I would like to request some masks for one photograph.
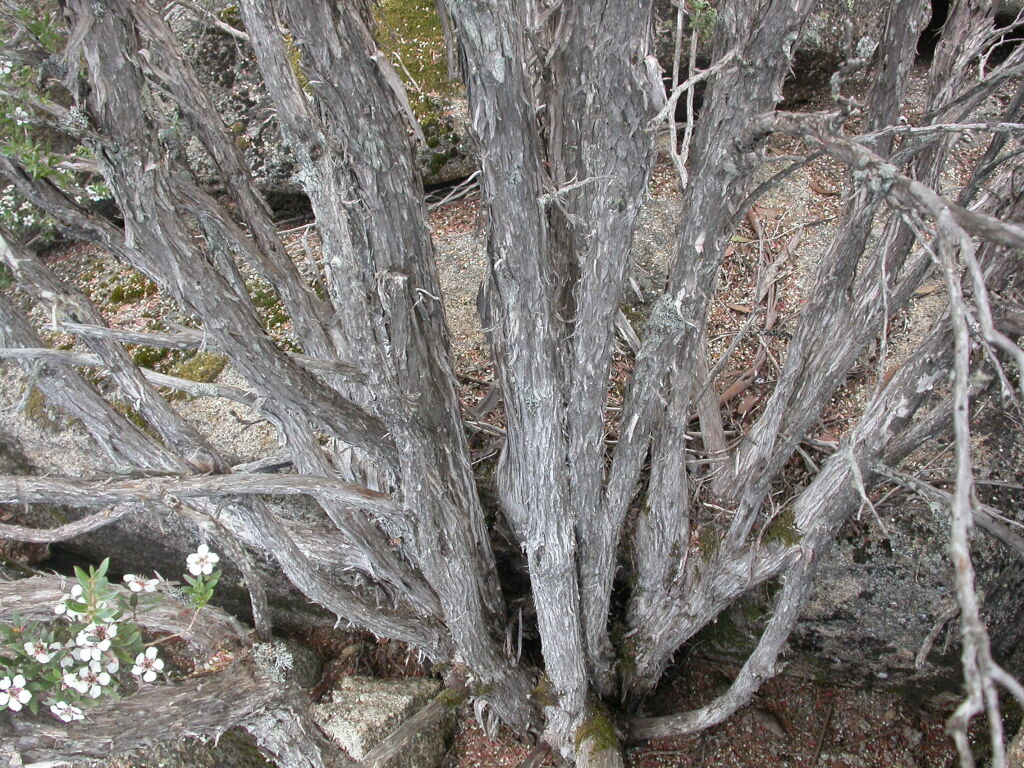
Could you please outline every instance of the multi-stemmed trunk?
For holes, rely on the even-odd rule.
[[[741,0],[719,1],[703,111],[684,143],[691,162],[681,197],[683,218],[663,293],[652,303],[614,434],[606,405],[634,226],[648,187],[665,88],[649,48],[653,21],[649,0],[448,1],[443,11],[457,45],[480,167],[489,269],[481,300],[506,426],[497,472],[498,510],[525,556],[541,658],[517,659],[503,643],[510,618],[468,449],[421,183],[413,161],[411,111],[396,73],[375,45],[363,7],[314,1],[241,0],[241,18],[312,208],[322,243],[322,297],[311,288],[287,255],[236,145],[156,7],[145,2],[66,0],[71,61],[85,60],[84,86],[72,88],[74,107],[49,106],[66,128],[78,124],[124,216],[119,226],[92,214],[51,184],[0,156],[0,172],[70,231],[110,250],[199,320],[202,335],[112,332],[86,297],[60,282],[36,256],[9,242],[0,256],[92,353],[48,350],[27,320],[0,294],[2,354],[37,372],[43,394],[78,417],[113,461],[159,477],[96,485],[56,478],[0,479],[0,501],[55,501],[75,506],[164,503],[173,513],[269,554],[297,589],[344,620],[410,644],[434,662],[447,662],[486,711],[523,732],[534,729],[564,754],[594,765],[618,762],[617,739],[693,732],[727,718],[770,676],[832,538],[887,468],[945,429],[952,402],[935,387],[954,368],[948,318],[879,386],[839,447],[785,509],[786,536],[766,536],[778,516],[764,510],[773,486],[858,358],[911,296],[931,266],[928,244],[914,250],[924,220],[933,220],[941,244],[972,236],[1002,245],[983,254],[989,274],[1024,240],[1022,228],[999,220],[1019,199],[969,212],[934,195],[949,145],[941,131],[894,138],[924,3],[891,3],[877,54],[862,46],[832,83],[837,112],[824,116],[775,113],[794,41],[815,4],[809,0],[768,0],[755,25]],[[763,139],[780,131],[854,168],[853,186],[834,240],[823,255],[773,391],[742,441],[727,446],[705,341],[709,313],[730,239],[764,173]],[[699,710],[665,718],[628,721],[628,711],[652,691],[676,650],[753,587],[774,580],[782,586],[762,637],[728,692]],[[259,409],[279,431],[293,475],[236,478],[213,446],[161,398],[157,384],[195,394],[234,398]],[[970,58],[984,48],[991,6],[968,2],[955,9],[934,63],[926,121],[959,124],[1021,64],[1019,50],[976,82],[966,80]],[[187,348],[209,343],[227,356],[248,388],[196,384],[134,367],[122,344],[139,341]],[[288,313],[301,354],[284,351],[261,325],[243,278],[242,264],[270,280]],[[173,132],[162,130],[172,109],[223,175],[232,210],[194,185]],[[866,65],[877,73],[861,118],[876,138],[856,143],[843,135],[842,120],[861,110],[846,94],[845,74]],[[74,370],[82,366],[105,368],[153,430],[136,428]],[[313,496],[324,514],[320,527],[277,518],[260,494]],[[287,765],[321,765],[319,741],[301,758],[280,738],[264,738],[264,747]],[[698,417],[710,461],[690,464],[691,415]],[[265,633],[268,610],[256,574],[249,570],[254,616]],[[983,339],[1014,356],[1016,347],[992,322]],[[612,607],[617,572],[629,564],[627,599]],[[1005,130],[981,160],[990,165],[1003,146]],[[287,718],[261,697],[268,723]],[[1003,119],[1018,120],[1019,97]],[[331,525],[331,546],[316,539]],[[250,708],[230,716],[252,722]]]

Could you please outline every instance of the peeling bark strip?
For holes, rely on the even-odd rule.
[[[713,25],[711,65],[670,75],[675,89],[668,104],[651,48],[651,0],[437,0],[466,84],[486,217],[489,271],[479,304],[505,408],[495,510],[485,510],[468,451],[423,193],[413,158],[418,131],[396,73],[375,44],[368,5],[305,0],[241,0],[244,32],[211,22],[254,53],[322,234],[324,297],[313,291],[286,252],[243,159],[156,2],[65,0],[67,89],[52,104],[24,101],[70,124],[72,114],[121,210],[123,225],[98,216],[50,180],[28,173],[16,156],[0,155],[0,174],[70,233],[101,246],[151,280],[202,327],[157,334],[109,328],[97,308],[0,229],[0,258],[51,320],[46,330],[71,333],[87,349],[50,350],[19,305],[0,292],[0,359],[19,365],[49,401],[79,420],[115,466],[117,479],[0,477],[0,502],[57,503],[103,510],[50,530],[0,524],[0,537],[43,542],[66,540],[147,508],[166,509],[219,538],[247,577],[260,635],[271,632],[263,582],[277,575],[247,551],[262,552],[303,594],[348,623],[407,643],[463,679],[481,719],[539,733],[552,749],[588,768],[622,765],[615,707],[640,705],[678,649],[756,585],[782,584],[762,637],[727,692],[696,711],[629,722],[631,739],[697,732],[731,716],[771,675],[840,525],[912,450],[956,427],[957,488],[930,497],[951,505],[968,698],[951,723],[968,766],[966,730],[972,715],[986,711],[1000,764],[997,686],[1024,693],[991,658],[973,589],[967,526],[974,517],[1016,547],[1020,538],[972,507],[969,444],[972,364],[1008,392],[1022,365],[1019,251],[1024,245],[1019,153],[1009,150],[1024,102],[1020,87],[996,120],[979,121],[973,111],[1024,71],[1024,47],[979,71],[976,64],[997,40],[990,0],[955,3],[929,74],[926,112],[917,126],[898,125],[926,2],[890,2],[875,54],[865,42],[831,79],[835,111],[802,115],[775,111],[796,35],[812,11],[813,0],[765,0],[756,25],[744,0],[722,0],[698,19],[696,4],[681,3],[677,38]],[[751,203],[809,159],[764,178],[763,143],[773,133],[786,133],[850,168],[852,185],[831,244],[824,250],[769,393],[739,440],[730,442],[718,380],[733,352],[781,319],[752,313],[714,366],[708,358],[706,326],[731,237]],[[348,764],[309,720],[304,701],[275,689],[243,660],[221,673],[141,695],[98,713],[88,728],[18,723],[8,748],[35,760],[93,757],[176,733],[211,735],[240,724],[283,766],[302,768]],[[673,105],[697,81],[707,85],[703,109],[670,152],[680,173],[683,217],[666,284],[632,345],[632,372],[613,436],[606,405],[633,232],[654,161],[653,130],[665,119],[676,134]],[[884,376],[837,448],[798,488],[787,469],[850,371],[911,297],[934,263],[942,268],[951,307],[897,369]],[[234,467],[160,395],[159,387],[236,401],[256,409],[277,429],[283,453]],[[125,344],[219,351],[245,381],[237,386],[190,382],[134,366]],[[241,264],[253,265],[280,295],[303,352],[285,352],[261,326]],[[952,140],[974,130],[994,137],[953,201],[938,193]],[[51,581],[0,583],[0,614],[46,618],[58,596]],[[529,571],[529,592],[507,601],[492,538],[508,527]],[[178,122],[224,177],[231,210],[191,182]],[[300,494],[315,500],[315,519],[283,520],[262,497]],[[243,629],[212,614],[188,639],[201,651]],[[370,758],[374,763],[401,748],[413,728],[445,709],[438,700]],[[848,98],[844,78],[864,66],[872,71],[866,105]],[[539,634],[542,659],[520,659],[516,631]],[[139,429],[107,399],[128,400],[152,429]],[[26,38],[20,62],[49,57]],[[782,482],[792,491],[781,509],[769,508]],[[75,369],[96,368],[105,377],[96,385]],[[176,621],[158,610],[149,616],[156,628]],[[859,109],[866,134],[847,134]],[[953,396],[935,393],[953,371]],[[189,723],[172,710],[188,698]]]

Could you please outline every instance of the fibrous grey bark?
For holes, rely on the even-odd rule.
[[[970,698],[954,724],[959,732],[1001,685],[1018,692],[990,656],[971,596],[965,529],[971,517],[966,441],[970,316],[991,372],[1006,386],[999,360],[1024,361],[1013,313],[994,308],[986,286],[1013,280],[1009,253],[1024,246],[1013,172],[1022,90],[997,121],[977,121],[971,111],[1024,70],[1020,48],[999,64],[972,69],[993,41],[990,2],[957,4],[931,67],[927,113],[917,126],[898,125],[924,2],[891,3],[877,47],[864,40],[832,79],[833,112],[805,115],[774,111],[810,0],[766,0],[751,25],[749,3],[721,0],[712,10],[682,3],[678,34],[714,26],[713,63],[676,86],[668,102],[650,51],[649,0],[447,0],[443,8],[467,88],[487,223],[488,276],[480,304],[504,405],[497,510],[524,554],[542,657],[518,660],[501,642],[510,623],[485,511],[469,457],[421,185],[412,158],[417,130],[396,74],[374,43],[369,9],[309,0],[242,0],[240,44],[251,45],[300,170],[323,244],[319,297],[291,262],[226,127],[218,119],[156,4],[66,0],[71,62],[85,61],[81,84],[67,94],[125,219],[122,226],[90,213],[54,185],[0,156],[0,172],[69,230],[103,246],[151,279],[203,327],[153,335],[106,327],[101,313],[15,245],[2,251],[19,280],[49,308],[53,327],[81,338],[90,350],[49,350],[27,320],[1,295],[2,357],[25,366],[48,397],[78,417],[114,460],[137,473],[120,479],[0,478],[0,500],[108,506],[111,511],[47,533],[3,526],[0,535],[49,541],[103,524],[144,504],[160,505],[233,542],[229,548],[244,565],[247,546],[271,554],[295,587],[342,618],[459,667],[479,707],[520,730],[537,729],[559,751],[585,765],[619,765],[618,733],[642,738],[693,732],[728,718],[773,673],[817,570],[841,525],[921,440],[937,438],[954,412],[961,473],[952,498]],[[739,441],[728,442],[715,379],[759,318],[751,317],[721,360],[708,359],[706,326],[730,236],[752,201],[804,160],[759,184],[765,140],[786,133],[852,169],[851,187],[833,243],[823,254],[767,403]],[[652,303],[617,422],[606,411],[629,249],[654,160],[654,134],[665,119],[676,142],[674,105],[685,92],[690,111],[673,157],[681,175],[683,219],[663,293]],[[888,378],[880,374],[868,404],[834,452],[778,509],[768,510],[771,494],[844,378],[932,268],[934,239],[954,309]],[[782,586],[761,640],[727,693],[692,712],[624,725],[631,709],[653,689],[675,651],[753,587],[774,580]],[[233,469],[158,395],[157,386],[240,401],[263,412],[285,442],[283,454]],[[323,765],[331,760],[294,700],[274,709],[247,677],[257,705],[230,711],[289,765]],[[125,342],[190,349],[210,344],[228,357],[245,385],[197,384],[131,366]],[[235,213],[193,184],[167,120],[171,104],[222,173]],[[256,268],[279,292],[303,351],[284,351],[259,324],[241,266]],[[994,136],[954,203],[936,192],[953,140],[967,128]],[[103,370],[153,427],[153,434],[131,425],[75,368]],[[301,494],[317,500],[320,522],[279,520],[260,496]],[[848,91],[850,74],[866,67],[874,77],[863,106]],[[249,568],[255,614],[265,615],[260,574]],[[700,117],[694,116],[693,84],[708,84]],[[782,514],[793,523],[782,539],[768,535]],[[956,375],[953,401],[938,391],[950,370]],[[612,600],[618,570],[627,570],[622,600]],[[709,458],[694,461],[693,438],[701,440]],[[851,136],[849,118],[860,116],[865,135]],[[54,104],[46,110],[67,119],[73,110]]]

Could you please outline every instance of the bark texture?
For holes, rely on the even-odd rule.
[[[113,465],[105,477],[0,477],[0,504],[57,503],[90,511],[49,531],[4,523],[0,537],[40,542],[63,541],[154,509],[218,538],[247,579],[259,635],[271,631],[262,552],[303,595],[345,621],[409,645],[465,681],[479,718],[534,734],[580,766],[621,766],[620,739],[690,734],[727,719],[772,675],[840,527],[885,483],[900,482],[951,510],[969,696],[952,725],[962,747],[969,719],[982,711],[996,724],[995,688],[1020,689],[995,661],[973,596],[968,529],[975,518],[1011,547],[1021,539],[971,499],[969,402],[986,389],[1020,390],[1022,307],[1018,254],[1024,246],[1019,175],[1024,47],[995,60],[991,2],[955,3],[931,65],[925,114],[912,126],[899,121],[926,2],[888,2],[878,41],[858,41],[832,78],[829,110],[804,114],[776,111],[797,37],[815,8],[811,0],[679,4],[675,68],[690,36],[690,72],[672,74],[669,95],[653,55],[651,0],[446,0],[437,7],[467,92],[486,223],[488,273],[478,301],[503,403],[492,479],[480,477],[471,462],[422,186],[413,158],[419,131],[399,76],[377,45],[370,6],[312,0],[241,0],[237,43],[250,47],[299,168],[323,247],[311,280],[291,259],[236,144],[182,53],[161,3],[63,0],[66,47],[38,80],[49,100],[30,102],[91,150],[121,214],[115,222],[88,209],[57,181],[29,172],[24,157],[0,155],[0,174],[69,233],[104,248],[157,285],[198,327],[157,333],[108,327],[103,313],[3,230],[0,257],[51,324],[77,340],[73,349],[51,349],[19,300],[0,290],[0,359],[21,367],[49,401],[78,419]],[[709,357],[708,322],[735,229],[761,195],[808,160],[768,173],[766,146],[779,134],[850,169],[849,186],[834,237],[819,259],[762,406],[745,422],[723,407],[755,374],[724,382],[731,354],[781,323],[777,309],[750,318],[717,361]],[[285,766],[343,765],[294,693],[276,691],[242,658],[221,674],[139,694],[100,714],[90,728],[18,725],[11,748],[39,760],[98,755],[184,729],[207,736],[239,724]],[[631,720],[678,650],[756,586],[779,587],[760,639],[728,692],[691,713]],[[637,335],[621,311],[634,231],[665,124],[684,211],[665,282]],[[811,458],[806,449],[837,390],[876,344],[884,363],[890,323],[936,265],[944,277],[950,309],[893,370],[880,370],[864,407],[832,450]],[[235,468],[164,398],[162,388],[245,403],[276,427],[282,452]],[[244,384],[197,383],[135,366],[125,344],[221,352]],[[943,439],[952,417],[959,465],[954,488],[918,487],[899,464],[924,441]],[[262,324],[246,279],[251,269],[270,282],[291,322],[295,347],[287,350]],[[956,141],[968,132],[989,142],[959,189],[943,179]],[[184,141],[220,171],[226,194],[217,200],[195,184]],[[0,612],[23,606],[41,581],[0,584]],[[279,515],[268,498],[301,495],[312,506],[302,519]],[[44,61],[41,44],[19,33],[20,61]],[[172,709],[191,696],[195,720],[182,725]],[[863,70],[870,78],[865,95],[854,97],[849,77]],[[711,62],[696,69],[700,36],[710,41]],[[1002,115],[979,119],[976,108],[1001,100]],[[114,400],[129,401],[147,428],[125,417]],[[761,342],[753,372],[768,366],[768,347]],[[615,389],[626,392],[621,410],[607,407]],[[134,732],[125,722],[158,711]],[[706,88],[698,117],[696,84]],[[494,479],[497,499],[481,492]]]

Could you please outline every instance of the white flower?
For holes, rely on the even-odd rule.
[[[102,687],[109,685],[111,679],[108,673],[102,671],[99,663],[94,661],[87,666],[80,669],[78,675],[82,683],[81,687],[75,686],[77,690],[93,698],[98,698],[102,692]]]
[[[52,654],[48,652],[46,644],[42,642],[28,642],[24,644],[25,653],[34,658],[37,662],[45,664],[51,659]]]
[[[54,613],[58,615],[65,615],[71,619],[76,619],[85,615],[70,608],[65,604],[69,600],[80,601],[83,591],[81,585],[75,583],[70,591],[54,608]]]
[[[32,693],[25,688],[25,678],[19,674],[13,677],[13,679],[6,677],[0,680],[0,708],[5,706],[12,711],[20,711],[23,705],[28,703],[32,697]]]
[[[162,671],[164,667],[164,663],[162,659],[157,658],[157,647],[151,646],[143,653],[138,654],[136,658],[135,663],[131,671],[133,675],[142,677],[143,681],[148,682],[153,682],[156,678],[158,672]]]
[[[124,574],[123,580],[131,591],[136,593],[143,592],[151,593],[155,592],[159,583],[159,579],[147,579],[143,576],[135,574]]]
[[[27,111],[21,107],[16,107],[13,112],[13,119],[17,125],[26,125],[29,121],[29,115]]]
[[[75,649],[72,653],[75,659],[85,663],[92,661],[99,661],[102,655],[102,651],[97,647],[93,645],[87,645],[87,646]]]
[[[119,668],[119,661],[114,657],[106,666],[106,671],[111,674],[115,674]]]
[[[0,77],[10,74],[12,67],[12,63],[7,60],[0,60]]]
[[[63,675],[62,682],[65,687],[71,688],[77,691],[81,694],[85,694],[88,689],[88,683],[80,677],[77,672],[68,672]]]
[[[117,632],[117,624],[100,624],[90,623],[88,626],[79,632],[76,638],[76,644],[82,647],[93,647],[102,652],[107,651],[110,647],[112,638],[116,636]],[[98,656],[94,657],[98,660]]]
[[[197,548],[196,552],[187,556],[187,569],[193,576],[208,575],[212,574],[214,567],[219,561],[219,557],[216,553],[210,552],[207,544],[200,544]]]
[[[49,707],[51,712],[62,721],[67,722],[84,719],[84,714],[81,709],[65,702],[58,701]]]

